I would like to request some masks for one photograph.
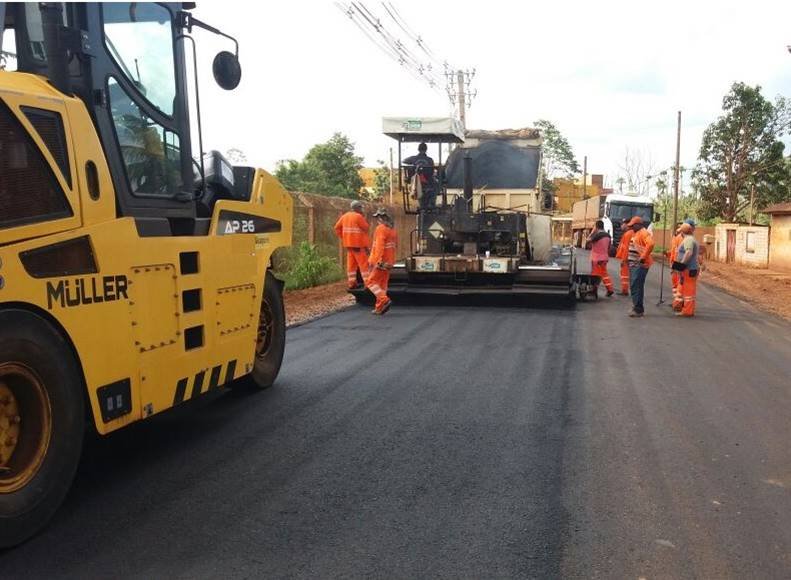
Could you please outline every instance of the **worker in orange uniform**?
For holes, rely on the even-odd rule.
[[[607,269],[611,244],[611,238],[604,228],[604,224],[602,220],[597,220],[594,228],[587,241],[590,245],[591,249],[591,275],[599,278],[604,284],[606,288],[606,296],[611,297],[614,293],[613,285],[608,273]],[[595,290],[598,292],[598,283]]]
[[[676,229],[672,238],[670,248],[667,255],[671,265],[676,261],[678,247],[683,241],[684,237],[680,230],[682,223],[680,222],[676,224]],[[671,269],[671,279],[672,291],[674,302],[679,295],[679,285],[680,275],[678,271]]]
[[[369,232],[369,225],[363,214],[363,203],[355,199],[351,204],[351,209],[340,217],[334,227],[336,234],[341,240],[343,246],[347,252],[347,281],[349,289],[354,289],[357,285],[357,274],[358,268],[364,282],[370,273],[368,262],[368,251],[370,247]]]
[[[616,259],[620,260],[620,275],[621,295],[629,296],[629,286],[630,274],[628,260],[628,252],[630,240],[634,234],[633,230],[627,227],[628,220],[624,219],[621,225],[622,235],[615,255]]]
[[[385,208],[380,208],[373,214],[378,223],[374,233],[374,241],[369,261],[371,272],[366,282],[368,289],[377,297],[373,314],[383,315],[390,309],[391,301],[387,294],[390,271],[394,265],[397,245],[397,234],[393,226],[393,220]]]
[[[628,258],[630,273],[630,290],[633,304],[633,308],[629,313],[630,317],[638,318],[644,316],[644,291],[645,283],[649,269],[653,262],[651,255],[654,247],[654,242],[650,232],[646,229],[641,216],[634,216],[628,223],[628,227],[635,231],[629,243]]]
[[[679,246],[673,268],[680,273],[679,296],[673,300],[673,308],[679,316],[691,317],[695,315],[697,287],[697,281],[700,270],[700,263],[699,259],[700,247],[694,236],[694,222],[687,221],[681,225],[680,230],[683,236],[683,240]]]

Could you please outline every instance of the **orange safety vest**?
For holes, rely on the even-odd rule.
[[[668,255],[671,262],[676,261],[677,254],[679,246],[683,241],[685,237],[681,234],[676,234],[673,238],[671,242],[670,250]]]
[[[375,230],[373,246],[369,260],[370,265],[375,266],[380,263],[384,263],[386,267],[392,267],[395,261],[397,242],[397,234],[394,229],[384,224],[379,224]]]
[[[622,261],[627,260],[628,256],[629,243],[631,239],[634,234],[633,230],[629,229],[623,233],[617,249],[615,257]]]
[[[636,260],[643,259],[644,261],[642,265],[647,268],[653,264],[651,253],[654,247],[654,242],[652,237],[648,230],[644,228],[634,233],[630,241],[629,252],[629,258],[630,264],[633,260],[633,256]]]
[[[369,225],[363,215],[353,211],[349,211],[342,215],[336,223],[334,227],[337,236],[342,240],[342,244],[344,248],[366,248],[370,247],[369,230]]]

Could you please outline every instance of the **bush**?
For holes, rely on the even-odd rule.
[[[319,252],[317,246],[313,245],[308,242],[304,241],[299,244],[291,266],[284,275],[286,285],[286,289],[299,289],[312,287],[337,281],[343,277],[343,272],[334,259],[323,255]]]

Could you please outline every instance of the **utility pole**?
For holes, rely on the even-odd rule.
[[[681,111],[678,111],[677,132],[677,140],[676,161],[674,171],[674,193],[673,216],[671,227],[675,228],[678,221],[678,204],[680,180],[680,146],[681,124]]]
[[[389,200],[391,206],[394,202],[393,198],[394,194],[393,159],[393,149],[392,146],[389,150],[389,162],[390,160],[389,169]]]
[[[755,186],[754,181],[751,185],[750,202],[750,213],[749,223],[752,227],[754,220],[754,202],[755,190]]]
[[[457,89],[458,93],[457,96],[459,108],[459,115],[463,131],[466,130],[466,105],[465,82],[465,73],[461,70],[457,70]]]
[[[584,156],[583,167],[583,199],[587,199],[587,156]]]

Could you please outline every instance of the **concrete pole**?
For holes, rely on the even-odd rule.
[[[389,202],[392,207],[394,200],[394,194],[393,159],[393,150],[392,146],[389,150],[389,160],[390,164],[389,169]]]
[[[466,106],[465,83],[465,76],[463,70],[457,70],[457,89],[458,93],[457,96],[459,107],[459,116],[463,131],[466,130]]]
[[[678,111],[677,132],[677,140],[676,161],[674,171],[674,194],[673,215],[673,219],[671,227],[675,228],[678,221],[678,204],[680,180],[680,145],[681,123],[681,111]]]

